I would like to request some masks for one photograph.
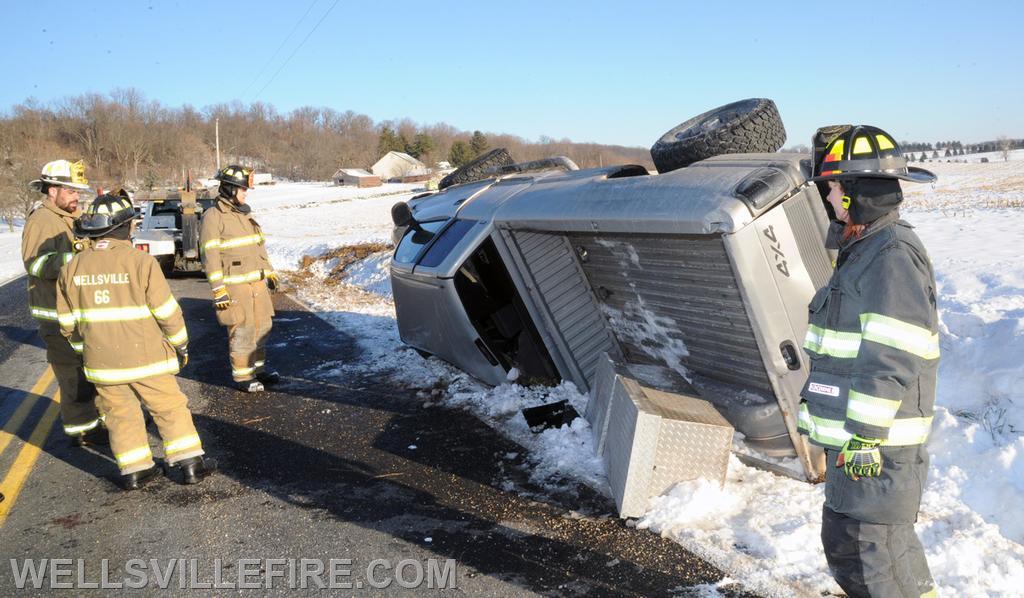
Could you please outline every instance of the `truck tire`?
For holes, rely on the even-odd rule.
[[[506,166],[515,163],[506,148],[497,148],[481,155],[460,167],[442,179],[438,185],[439,190],[453,185],[465,183],[483,179],[492,176],[492,170],[502,166]]]
[[[164,255],[156,258],[164,277],[170,277],[174,271],[175,260],[173,256]]]
[[[651,148],[651,155],[658,172],[665,173],[687,166],[695,162],[718,155],[737,153],[768,153],[777,151],[785,143],[786,133],[775,103],[771,99],[753,98],[721,106],[690,119],[665,133]]]

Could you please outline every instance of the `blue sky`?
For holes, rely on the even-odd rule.
[[[376,121],[406,117],[421,123],[446,122],[460,129],[511,133],[533,140],[540,136],[646,147],[677,123],[715,106],[749,97],[769,97],[777,102],[788,132],[787,146],[806,143],[817,126],[842,122],[876,124],[902,140],[973,142],[1005,135],[1024,138],[1024,3],[1006,1],[772,2],[433,2],[318,0],[223,2],[101,0],[93,2],[9,2],[0,29],[0,111],[33,97],[44,104],[86,92],[106,93],[118,87],[134,87],[166,106],[202,106],[235,100],[269,102],[282,113],[305,104],[366,113]]]

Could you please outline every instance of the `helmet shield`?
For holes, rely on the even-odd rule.
[[[82,160],[71,162],[67,160],[55,160],[43,166],[39,179],[34,180],[29,183],[30,189],[41,192],[44,186],[63,186],[84,191],[90,191],[85,174],[85,166]]]

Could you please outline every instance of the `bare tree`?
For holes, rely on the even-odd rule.
[[[997,138],[997,147],[1005,161],[1008,161],[1010,151],[1014,146],[1014,141],[1007,136],[1002,135]]]

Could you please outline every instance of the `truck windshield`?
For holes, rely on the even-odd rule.
[[[158,215],[176,213],[180,213],[181,208],[181,204],[180,200],[165,200],[161,201],[154,201],[152,212],[154,215]],[[201,212],[215,205],[216,199],[201,199],[197,201],[197,212]]]

